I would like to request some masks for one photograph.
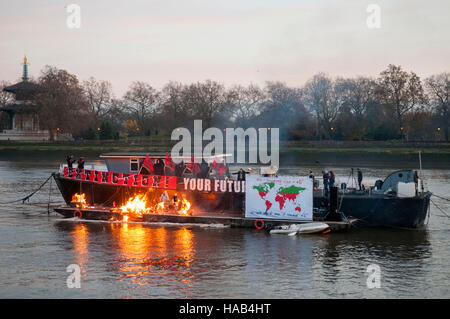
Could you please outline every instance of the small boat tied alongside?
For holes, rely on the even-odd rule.
[[[417,193],[411,197],[396,196],[395,192],[399,183],[408,183],[411,171],[394,172],[380,184],[390,188],[385,192],[379,185],[366,192],[354,192],[350,189],[331,188],[329,196],[324,196],[323,191],[317,189],[311,178],[295,176],[278,176],[273,168],[270,175],[265,171],[263,176],[253,173],[243,178],[233,179],[225,163],[218,164],[215,158],[203,158],[196,168],[193,162],[180,167],[165,156],[149,156],[145,154],[127,154],[119,153],[100,156],[106,161],[106,168],[86,165],[86,169],[79,169],[61,165],[58,173],[54,174],[54,178],[67,205],[55,209],[56,212],[68,218],[76,217],[81,219],[96,220],[201,224],[219,224],[265,230],[271,233],[292,227],[292,234],[297,226],[296,234],[344,231],[355,225],[418,228],[423,224],[428,208],[430,194],[426,192]],[[156,169],[149,172],[146,168],[151,160],[151,169]],[[167,170],[166,160],[173,165]],[[380,210],[390,210],[388,215]]]
[[[299,234],[310,234],[323,232],[328,234],[330,226],[328,224],[320,222],[313,223],[295,224],[276,226],[269,230],[268,230],[270,234],[286,234],[292,236]]]

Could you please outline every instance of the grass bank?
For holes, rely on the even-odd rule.
[[[365,153],[408,154],[420,152],[431,154],[450,154],[450,143],[410,143],[367,141],[362,142],[332,141],[282,141],[280,144],[280,153],[288,152],[309,153]],[[165,152],[170,151],[175,142],[169,140],[155,139],[156,140],[102,141],[62,142],[23,143],[19,142],[0,142],[0,152],[75,152],[80,151],[101,153],[102,152]]]

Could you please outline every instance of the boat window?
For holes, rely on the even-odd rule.
[[[139,160],[134,158],[130,159],[130,171],[133,172],[137,172],[139,169]]]

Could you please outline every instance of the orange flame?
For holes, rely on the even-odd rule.
[[[155,211],[158,212],[164,211],[166,209],[165,204],[165,203],[166,202],[163,201],[159,202],[156,206],[156,207]]]
[[[132,214],[137,216],[142,218],[143,214],[149,213],[150,208],[147,208],[147,203],[146,199],[144,195],[136,195],[135,197],[131,197],[126,204],[120,207],[122,214]]]
[[[192,205],[188,200],[184,198],[176,203],[171,204],[168,200],[159,202],[153,205],[149,204],[145,195],[140,194],[129,198],[126,204],[118,208],[123,216],[124,214],[123,221],[127,221],[129,216],[141,218],[146,214],[156,214],[166,212],[173,210],[182,215],[188,215]]]
[[[191,203],[184,198],[183,198],[181,202],[180,208],[178,209],[178,213],[184,215],[188,215],[188,213],[191,207]]]
[[[77,208],[88,208],[88,206],[86,202],[85,194],[84,193],[80,194],[76,193],[72,196],[72,203],[75,203]]]

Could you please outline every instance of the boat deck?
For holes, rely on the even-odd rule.
[[[135,218],[131,217],[128,221],[139,222],[161,223],[200,224],[221,224],[231,226],[229,227],[255,228],[255,221],[259,219],[244,218],[241,213],[235,212],[196,212],[191,215],[182,215],[168,212],[164,214],[146,214],[141,218]],[[80,209],[67,206],[55,208],[55,211],[67,218],[76,217],[88,220],[108,220],[121,221],[123,216],[120,212],[115,212],[112,208],[102,207]],[[341,221],[319,221],[329,224],[331,232],[344,231],[350,229],[356,223],[357,219],[351,219],[347,222]],[[312,221],[307,221],[272,219],[262,219],[266,225],[271,225],[273,226],[289,224],[310,223]]]

